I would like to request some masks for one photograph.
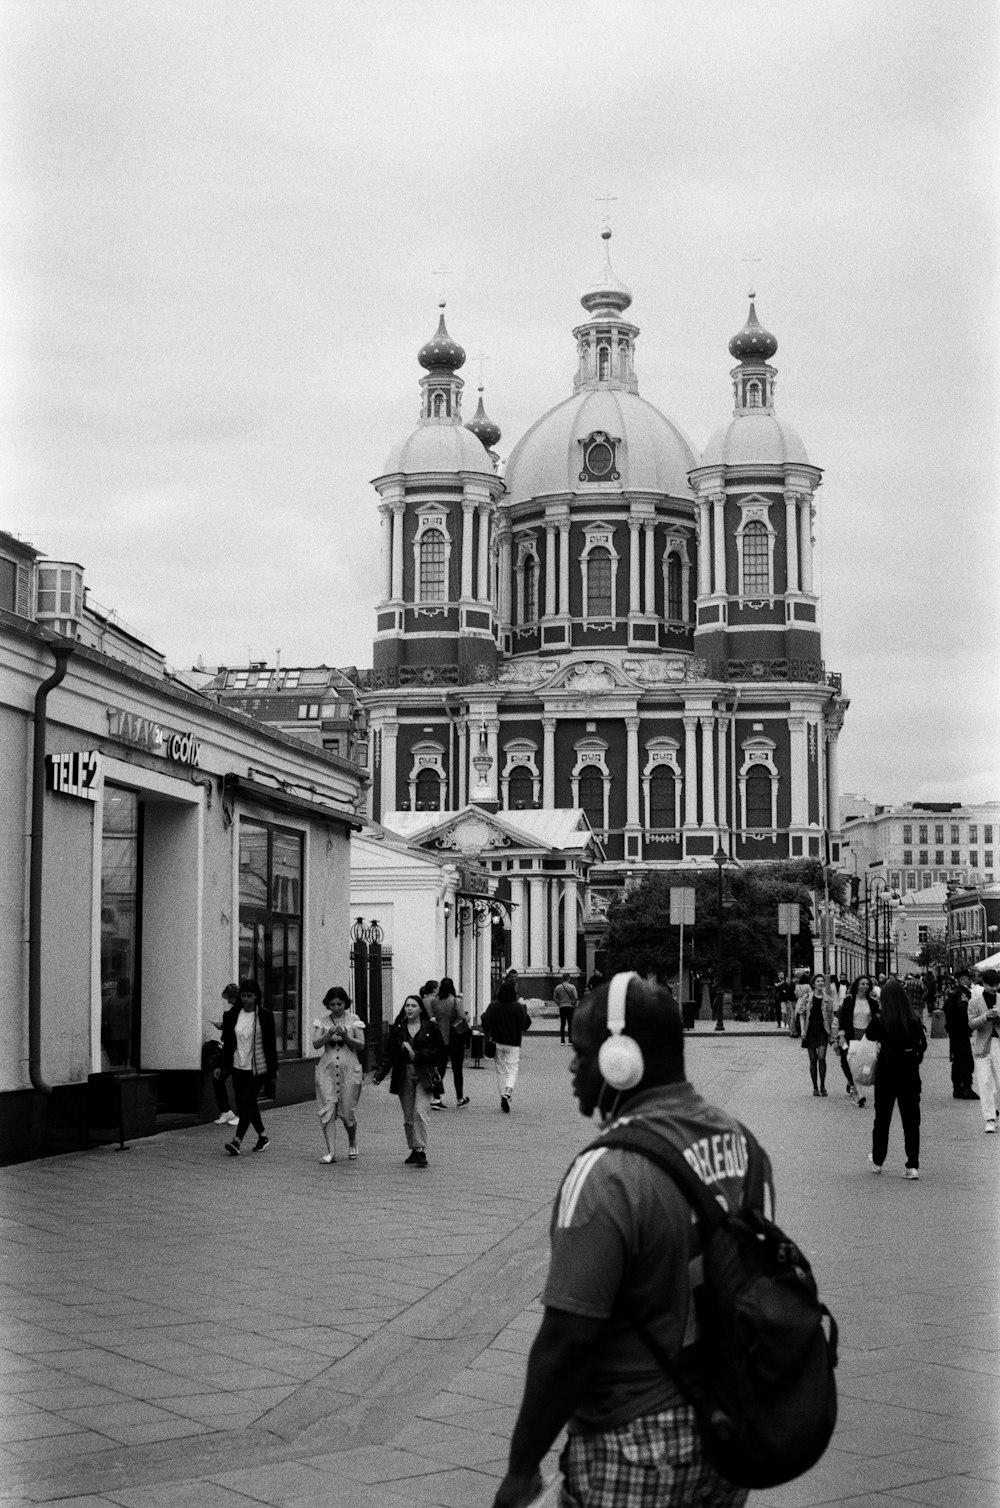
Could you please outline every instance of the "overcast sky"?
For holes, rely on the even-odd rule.
[[[613,266],[633,290],[640,391],[701,446],[732,411],[727,340],[743,324],[751,277],[761,319],[779,338],[777,403],[825,474],[818,501],[826,667],[842,672],[851,707],[841,742],[841,786],[877,799],[1000,799],[997,591],[997,40],[991,0],[787,0],[428,4],[323,0],[87,0],[8,0],[3,11],[4,340],[8,351],[1,523],[54,557],[79,560],[95,600],[116,610],[178,665],[270,661],[369,665],[379,580],[377,497],[368,483],[418,416],[417,349],[435,330],[441,266],[447,266],[448,328],[471,354],[485,352],[486,409],[503,429],[503,456],[535,418],[571,393],[579,296],[600,268],[601,195],[612,194]],[[465,365],[467,416],[475,409],[476,364]]]

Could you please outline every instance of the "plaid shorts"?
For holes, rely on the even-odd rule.
[[[659,1412],[642,1416],[607,1431],[569,1436],[560,1461],[563,1479],[559,1508],[741,1508],[748,1496],[748,1490],[725,1481],[705,1459],[692,1408],[685,1404]]]

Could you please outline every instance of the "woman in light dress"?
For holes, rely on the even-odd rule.
[[[347,1131],[349,1160],[355,1160],[358,1155],[356,1109],[363,1081],[362,1056],[365,1044],[364,1022],[350,1009],[351,999],[345,990],[340,986],[329,989],[322,1002],[327,1014],[313,1022],[312,1047],[323,1050],[315,1071],[317,1105],[328,1152],[319,1160],[326,1165],[336,1161],[336,1121],[340,1119]]]

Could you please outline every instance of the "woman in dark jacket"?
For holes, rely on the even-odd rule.
[[[238,1123],[235,1135],[226,1145],[227,1152],[234,1157],[239,1156],[242,1141],[251,1123],[258,1135],[253,1151],[263,1151],[269,1144],[257,1103],[261,1088],[267,1079],[275,1079],[278,1069],[273,1013],[262,1008],[260,987],[254,979],[244,979],[239,985],[239,1001],[224,1013],[222,1021],[223,1066],[232,1076]]]
[[[916,1180],[919,1176],[921,1064],[927,1045],[926,1033],[921,1023],[917,1020],[903,987],[897,980],[891,979],[882,987],[879,1013],[873,1017],[865,1033],[867,1038],[880,1044],[874,1084],[874,1124],[869,1162],[872,1173],[881,1173],[888,1148],[889,1129],[894,1105],[898,1103],[903,1130],[906,1161],[905,1178]]]
[[[391,1028],[388,1039],[388,1056],[374,1076],[374,1083],[380,1083],[390,1074],[390,1092],[400,1097],[405,1135],[410,1151],[405,1164],[423,1168],[428,1166],[426,1153],[429,1115],[433,1084],[443,1046],[441,1033],[424,1008],[419,996],[411,994],[405,998],[402,1011]]]

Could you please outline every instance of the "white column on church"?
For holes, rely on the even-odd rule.
[[[475,502],[469,499],[463,499],[462,506],[463,517],[461,595],[463,599],[471,599],[473,591],[473,533],[475,513]]]
[[[511,620],[511,536],[506,530],[500,535],[499,554],[498,611],[501,624],[508,625]]]
[[[801,590],[805,593],[812,593],[813,588],[811,522],[811,500],[806,494],[802,496],[799,506],[800,561],[801,565]]]
[[[838,743],[839,730],[828,726],[826,730],[827,800],[827,827],[830,833],[838,833],[840,825],[838,812],[839,784]]]
[[[714,539],[714,590],[716,594],[725,594],[727,589],[726,576],[724,517],[725,497],[721,494],[714,494],[712,500]]]
[[[685,735],[684,792],[685,805],[684,826],[692,828],[697,826],[697,757],[696,734],[699,719],[693,715],[686,715],[683,719]]]
[[[561,970],[575,973],[577,966],[578,909],[578,882],[575,876],[566,878],[563,882],[563,944]]]
[[[554,974],[560,972],[559,941],[560,883],[553,877],[548,880],[549,892],[549,967]]]
[[[381,521],[380,536],[380,553],[382,577],[383,600],[388,600],[392,593],[392,510],[390,505],[385,504],[378,507]]]
[[[399,729],[399,722],[387,722],[382,724],[381,789],[381,807],[382,815],[397,808],[396,791],[397,769],[397,737]]]
[[[797,496],[794,492],[785,492],[786,520],[786,558],[787,592],[794,593],[799,591],[798,549]]]
[[[498,736],[500,725],[499,720],[495,718],[488,718],[486,722],[487,730],[487,751],[492,761],[486,780],[490,788],[492,797],[497,798],[499,793]]]
[[[556,611],[557,575],[556,546],[556,531],[554,523],[547,523],[545,527],[546,538],[545,555],[545,613],[548,618],[554,616]]]
[[[702,597],[707,596],[711,591],[711,545],[709,529],[710,509],[706,499],[700,499],[698,503],[699,513],[698,552],[698,595]]]
[[[532,873],[528,879],[530,895],[530,914],[529,949],[528,970],[543,970],[546,965],[546,881],[543,876]]]
[[[542,808],[551,811],[555,806],[555,734],[557,719],[552,716],[543,716],[542,721],[543,734],[542,779]]]
[[[559,521],[558,529],[559,537],[559,612],[561,616],[568,616],[570,611],[570,561],[569,557],[570,545],[570,520]]]
[[[791,827],[802,829],[808,824],[808,778],[806,728],[806,720],[804,715],[789,716],[788,724],[790,737],[790,769]]]
[[[640,562],[639,558],[640,542],[640,525],[636,519],[630,518],[628,524],[630,535],[630,547],[629,554],[630,576],[629,611],[633,613],[638,613],[641,607],[640,598]]]
[[[717,723],[717,819],[720,828],[727,828],[727,783],[726,779],[727,759],[727,738],[730,721],[729,717],[720,714]]]
[[[481,603],[488,604],[491,597],[489,575],[489,503],[479,503],[478,512],[478,526],[479,534],[477,598]]]
[[[647,522],[644,527],[645,539],[645,581],[643,610],[646,615],[655,615],[655,522]]]
[[[512,903],[511,920],[511,965],[520,972],[524,971],[527,965],[527,949],[526,907],[527,893],[525,879],[519,875],[512,875],[509,879]]]
[[[394,600],[401,601],[403,596],[403,521],[405,510],[405,502],[393,503],[392,534],[392,596]]]
[[[458,789],[456,803],[456,810],[465,805],[468,799],[468,750],[469,724],[467,719],[462,719],[458,725]]]
[[[715,783],[714,750],[715,719],[712,713],[700,716],[702,751],[702,826],[710,828],[715,826]]]
[[[626,822],[628,826],[638,826],[640,821],[639,743],[638,738],[640,720],[638,716],[626,716],[625,721],[627,736],[627,784],[626,788],[627,800]]]

